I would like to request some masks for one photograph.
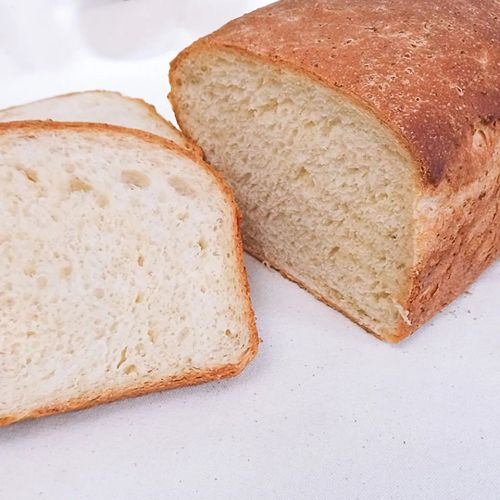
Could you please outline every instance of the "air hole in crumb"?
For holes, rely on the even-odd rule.
[[[373,293],[373,297],[378,301],[384,299],[386,299],[390,297],[390,294],[387,292],[379,292],[377,293]]]
[[[231,338],[235,337],[234,336],[233,332],[229,329],[226,329],[224,333],[226,337]]]
[[[241,177],[239,182],[242,184],[245,184],[251,180],[252,175],[249,171],[248,173],[246,173]]]
[[[48,282],[47,278],[42,276],[37,279],[37,286],[40,288],[45,288]]]
[[[28,338],[30,337],[33,337],[35,334],[35,332],[33,331],[28,331],[27,330],[26,335]]]
[[[143,267],[144,265],[144,256],[140,255],[139,255],[137,260],[138,266]]]
[[[122,173],[122,181],[127,184],[135,186],[139,188],[145,188],[151,185],[150,178],[142,172],[135,170],[124,170]]]
[[[181,342],[182,342],[188,337],[189,333],[189,329],[185,327],[179,333],[178,339],[180,343]]]
[[[72,267],[68,265],[68,266],[63,267],[61,271],[61,276],[65,278],[68,278],[72,273]]]
[[[206,293],[207,291],[206,287],[204,286],[203,285],[200,289],[202,293]]]
[[[189,213],[185,212],[187,213],[182,213],[178,215],[178,219],[182,221],[184,221],[188,219],[189,217]]]
[[[156,342],[157,338],[157,334],[155,330],[151,329],[149,329],[147,334],[151,342],[152,343],[154,344]]]
[[[125,374],[129,375],[135,373],[137,373],[137,369],[135,365],[131,364],[126,367],[124,371],[125,371]]]
[[[97,203],[100,208],[104,208],[109,205],[109,198],[105,195],[101,193],[97,195],[96,201]]]
[[[337,254],[340,249],[338,246],[336,246],[332,248],[329,253],[329,258],[333,258]]]
[[[37,172],[31,169],[27,169],[26,171],[25,169],[25,174],[28,180],[35,183],[38,182],[38,177]]]
[[[297,173],[296,178],[304,180],[309,186],[314,187],[315,183],[314,179],[310,172],[304,167],[301,167]]]
[[[99,288],[94,291],[95,298],[102,299],[104,296],[104,290],[101,288]]]
[[[168,182],[172,188],[174,188],[177,192],[183,196],[192,197],[196,194],[194,190],[180,177],[176,176],[171,176],[168,178]]]
[[[197,244],[202,251],[203,251],[207,248],[207,244],[205,240],[203,239],[199,239],[201,240],[198,240]]]
[[[36,269],[34,265],[29,265],[25,267],[23,271],[26,276],[33,277],[36,273]]]
[[[56,371],[53,371],[51,372],[45,376],[40,379],[43,381],[48,380],[54,376],[55,372]]]
[[[126,362],[127,358],[127,354],[128,346],[124,348],[123,348],[121,352],[119,361],[117,365],[117,369],[118,369]]]
[[[77,177],[75,177],[71,179],[70,184],[70,192],[88,192],[92,190],[92,186],[88,183]]]
[[[135,299],[135,303],[139,303],[143,302],[143,298],[144,298],[142,293],[138,292]]]
[[[34,183],[38,182],[38,175],[36,171],[32,169],[26,168],[24,166],[20,165],[16,165],[16,169],[20,172],[22,172],[29,181]]]

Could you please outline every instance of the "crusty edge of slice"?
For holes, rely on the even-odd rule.
[[[76,398],[70,399],[64,403],[44,406],[36,409],[26,415],[16,415],[0,418],[0,427],[29,419],[34,419],[46,416],[86,409],[99,405],[116,401],[123,399],[142,396],[150,393],[193,385],[196,385],[208,382],[236,376],[241,372],[253,357],[257,350],[256,346],[254,351],[248,350],[245,354],[239,364],[227,365],[204,371],[197,372],[193,371],[179,377],[172,377],[164,380],[153,382],[149,382],[137,387],[132,386],[118,390],[110,390],[98,395],[92,394],[87,394]]]
[[[184,134],[172,123],[161,115],[157,110],[155,106],[140,98],[127,96],[117,91],[106,90],[100,89],[96,89],[62,94],[33,101],[24,104],[13,106],[0,110],[2,112],[12,111],[18,108],[59,98],[63,98],[85,94],[93,93],[108,94],[113,94],[129,101],[133,101],[145,108],[149,116],[153,119],[160,119],[182,142],[186,149],[190,151],[199,158],[203,158],[203,153],[200,147],[191,139]]]
[[[193,152],[184,149],[174,142],[144,131],[100,123],[36,121],[0,122],[0,135],[9,130],[24,130],[31,133],[35,133],[40,130],[68,130],[101,131],[134,136],[148,143],[162,146],[195,162],[215,179],[232,211],[233,227],[233,241],[236,249],[235,253],[238,265],[240,282],[245,299],[245,315],[248,329],[250,333],[248,348],[242,355],[238,363],[222,365],[206,370],[190,371],[183,374],[157,381],[144,383],[138,386],[132,386],[109,390],[101,394],[88,393],[78,397],[70,399],[64,403],[51,404],[37,408],[26,414],[15,414],[5,417],[0,417],[0,427],[23,420],[83,409],[97,405],[131,397],[135,397],[163,390],[198,384],[238,375],[256,355],[260,341],[257,330],[255,316],[250,298],[250,289],[244,263],[242,242],[240,234],[240,214],[231,189],[220,174]]]

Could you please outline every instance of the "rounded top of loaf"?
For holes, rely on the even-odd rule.
[[[233,49],[299,70],[331,87],[347,94],[372,111],[397,134],[421,166],[424,183],[437,186],[444,178],[450,186],[460,186],[477,178],[482,170],[484,155],[492,155],[498,135],[495,122],[500,119],[500,3],[496,0],[318,0],[314,1],[282,0],[233,21],[200,42],[198,46],[209,44],[221,48]]]

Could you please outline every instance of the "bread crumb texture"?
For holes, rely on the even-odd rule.
[[[243,213],[243,233],[248,250],[331,302],[377,332],[390,331],[405,314],[399,301],[401,289],[408,286],[408,270],[412,263],[412,211],[416,193],[408,155],[372,117],[342,97],[291,72],[229,52],[198,52],[183,62],[179,71],[184,82],[176,94],[183,123],[202,147],[209,161],[219,168],[232,185]],[[211,95],[210,99],[197,99],[196,95]]]
[[[82,125],[67,128],[36,124],[0,128],[0,188],[0,263],[2,288],[0,298],[0,421],[7,422],[38,413],[42,407],[63,407],[69,401],[78,401],[77,408],[105,394],[139,394],[142,387],[182,385],[181,378],[190,376],[191,382],[202,381],[205,374],[241,363],[254,343],[254,327],[241,266],[241,256],[235,232],[235,212],[214,176],[195,162],[167,148],[161,140],[149,142],[119,129],[96,130]]]

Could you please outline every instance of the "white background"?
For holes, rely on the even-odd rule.
[[[142,397],[86,411],[17,424],[0,430],[0,499],[187,499],[500,499],[500,265],[497,261],[465,295],[410,339],[397,347],[382,343],[278,275],[248,257],[247,261],[260,334],[264,341],[257,359],[236,379]],[[199,36],[266,1],[207,0],[51,1],[0,1],[0,108],[55,94],[83,89],[106,88],[145,98],[171,118],[166,98],[168,63],[179,50]]]

